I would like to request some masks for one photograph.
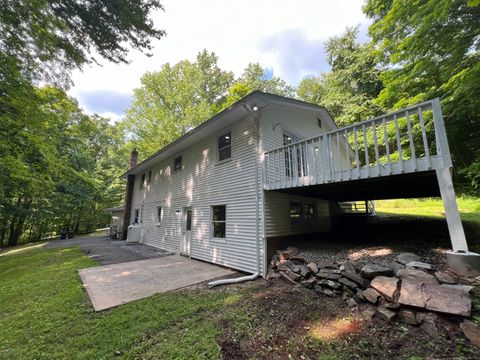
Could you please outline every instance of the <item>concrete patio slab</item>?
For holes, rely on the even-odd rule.
[[[158,258],[121,263],[78,270],[79,274],[90,298],[95,311],[100,311],[136,300],[148,297],[156,293],[161,293],[181,288],[235,273],[235,271],[227,269],[214,265],[176,255],[171,255]]]

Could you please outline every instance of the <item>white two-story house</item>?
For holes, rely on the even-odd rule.
[[[330,230],[336,203],[340,201],[385,198],[445,195],[450,207],[456,200],[440,188],[451,185],[451,180],[442,169],[449,169],[451,163],[442,123],[435,117],[437,151],[432,152],[431,137],[425,135],[421,144],[414,144],[410,132],[402,135],[398,129],[402,116],[407,118],[409,132],[413,121],[423,124],[422,111],[438,111],[434,101],[339,130],[326,108],[292,99],[255,91],[192,130],[140,163],[134,162],[124,176],[127,180],[127,189],[123,230],[133,223],[140,229],[140,242],[172,252],[251,273],[265,274],[267,267],[267,254],[275,245],[276,239],[307,233],[320,233]],[[451,233],[454,250],[468,251],[460,222],[460,231],[458,225],[458,210],[452,209],[449,213],[452,220]],[[404,146],[409,135],[411,144]]]

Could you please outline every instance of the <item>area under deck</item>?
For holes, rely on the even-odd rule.
[[[288,194],[306,196],[335,201],[379,200],[384,199],[414,198],[431,197],[440,197],[440,191],[438,183],[437,176],[435,171],[420,172],[388,176],[353,180],[340,182],[320,184],[272,190],[268,190]]]
[[[445,126],[438,98],[378,117],[293,143],[287,143],[281,147],[268,151],[264,154],[263,183],[264,190],[336,201],[376,200],[402,198],[442,197],[453,249],[456,254],[468,253],[468,248],[456,201],[450,170],[452,165]]]

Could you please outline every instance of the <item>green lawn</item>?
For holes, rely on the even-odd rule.
[[[265,359],[313,358],[318,359],[424,358],[471,358],[476,350],[460,335],[444,335],[438,340],[425,339],[417,328],[395,322],[390,324],[373,324],[362,322],[358,315],[351,312],[339,298],[332,299],[316,295],[312,290],[291,291],[291,287],[280,282],[268,287],[261,281],[238,287],[222,287],[211,289],[202,287],[157,295],[99,313],[93,312],[78,275],[77,269],[96,265],[94,261],[83,255],[78,248],[44,250],[43,243],[15,248],[0,253],[0,359],[107,359],[112,358],[135,359],[218,359],[222,357],[230,359],[252,358]],[[433,200],[376,202],[378,210],[385,213],[413,213],[429,216],[441,216],[441,203]],[[464,219],[478,224],[478,202],[472,199],[460,199],[460,205]],[[480,308],[480,303],[476,298],[477,318]]]
[[[408,215],[426,216],[433,217],[444,217],[444,209],[441,199],[410,199],[408,200],[403,199],[399,200],[389,200],[375,201],[376,210],[380,213],[386,213]],[[480,199],[471,197],[459,197],[457,200],[462,219],[462,220],[470,222],[477,222],[480,226]]]

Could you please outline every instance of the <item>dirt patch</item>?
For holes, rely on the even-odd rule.
[[[478,351],[463,336],[458,328],[458,321],[440,316],[437,326],[440,338],[432,339],[418,327],[407,325],[398,320],[387,323],[379,319],[365,320],[362,315],[369,305],[363,304],[350,310],[341,299],[328,297],[308,289],[295,287],[281,280],[277,280],[266,287],[258,282],[256,286],[241,290],[246,292],[238,302],[230,305],[230,309],[222,313],[218,321],[224,332],[218,342],[224,359],[368,359],[409,359],[413,357],[443,359],[459,358],[474,359]]]

